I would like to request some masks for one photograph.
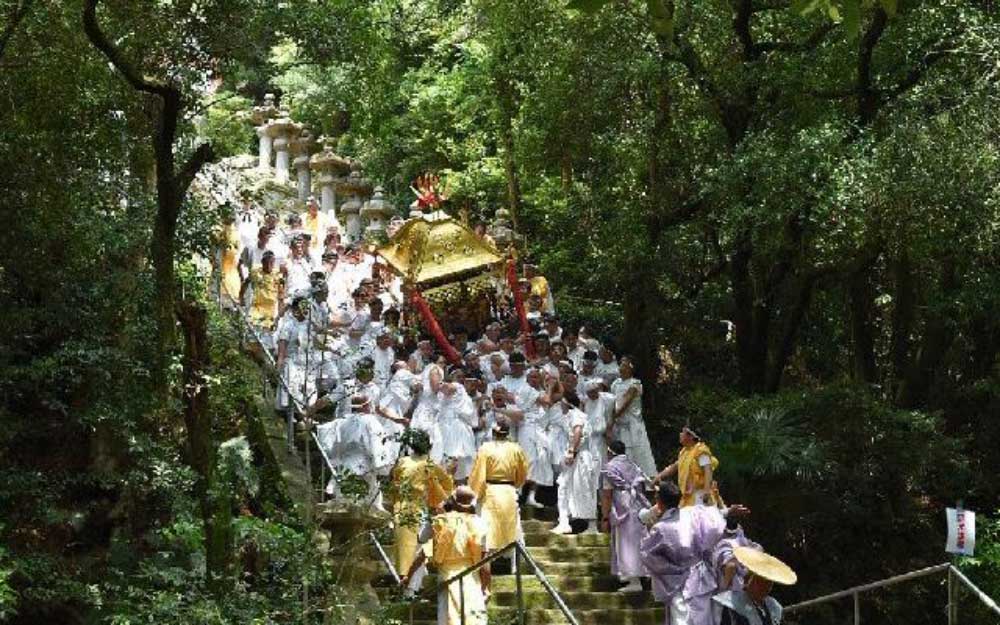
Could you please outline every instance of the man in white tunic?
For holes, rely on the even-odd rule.
[[[365,499],[373,509],[383,511],[382,497],[376,476],[386,468],[381,465],[386,456],[382,448],[384,433],[379,422],[370,410],[371,403],[368,397],[359,393],[350,398],[350,410],[345,417],[320,426],[320,441],[328,443],[327,451],[336,472],[326,490],[335,498],[342,501],[347,498],[343,491],[349,475],[354,475],[361,479],[367,487]]]
[[[374,363],[374,380],[383,390],[388,384],[392,375],[392,366],[395,361],[395,351],[392,346],[394,338],[388,329],[381,327],[376,334],[376,343],[371,355]]]
[[[598,379],[594,378],[584,382],[585,396],[582,402],[582,408],[588,417],[592,441],[591,448],[594,454],[597,465],[596,474],[607,461],[607,442],[605,436],[608,425],[613,415],[615,403],[614,396],[601,390],[602,382]]]
[[[631,358],[626,356],[621,359],[620,367],[621,377],[612,383],[611,391],[615,398],[614,410],[608,428],[612,439],[621,441],[626,447],[626,455],[637,464],[647,477],[658,475],[642,413],[642,393],[643,389],[641,381],[634,377],[634,367]]]
[[[578,408],[579,401],[574,392],[570,391],[561,399],[561,407],[567,419],[570,430],[570,439],[558,480],[558,508],[559,520],[551,532],[559,534],[568,534],[573,531],[569,523],[571,518],[588,521],[587,533],[596,533],[598,475],[600,468],[594,448],[595,444],[603,446],[603,442],[593,436],[591,429],[591,422],[587,415]]]

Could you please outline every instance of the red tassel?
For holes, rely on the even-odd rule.
[[[426,300],[423,297],[419,290],[413,289],[410,296],[412,304],[420,314],[426,327],[431,334],[449,362],[454,365],[461,366],[463,363],[461,356],[457,351],[448,341]]]
[[[519,287],[518,282],[515,260],[512,258],[508,260],[507,269],[507,277],[508,285],[512,292],[514,297],[515,309],[518,316],[522,332],[524,336],[524,341],[525,353],[528,359],[534,359],[536,355],[532,338],[531,328],[526,315],[523,295]]]

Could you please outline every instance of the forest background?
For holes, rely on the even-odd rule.
[[[720,457],[723,493],[753,509],[747,533],[798,569],[801,583],[781,594],[786,603],[945,560],[943,508],[960,499],[980,513],[980,554],[961,566],[994,597],[1000,596],[1000,453],[1000,16],[993,0],[573,0],[286,0],[105,0],[5,0],[0,3],[0,173],[4,226],[0,231],[0,536],[0,621],[82,623],[301,622],[302,585],[336,590],[288,501],[262,469],[252,430],[261,417],[260,376],[225,320],[209,309],[206,424],[186,421],[183,325],[175,327],[174,311],[197,310],[201,279],[188,259],[211,254],[221,217],[185,193],[194,173],[216,158],[255,151],[255,135],[243,115],[269,91],[316,132],[337,138],[338,152],[359,159],[401,208],[409,204],[411,180],[429,170],[448,181],[451,207],[484,222],[505,206],[554,289],[564,325],[587,325],[621,352],[634,355],[646,384],[645,413],[660,462],[675,454],[677,426],[688,422],[704,433]],[[877,594],[863,608],[873,622],[941,623],[942,586],[928,582]]]

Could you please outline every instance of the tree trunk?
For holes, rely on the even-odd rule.
[[[848,298],[853,358],[852,377],[857,381],[867,384],[876,384],[878,380],[877,366],[875,352],[874,290],[871,278],[871,271],[868,265],[851,274],[848,279]]]
[[[905,245],[890,263],[890,270],[894,284],[894,303],[891,318],[892,326],[890,344],[890,358],[892,366],[893,382],[892,387],[895,394],[902,382],[910,356],[916,309],[916,294],[913,270]]]
[[[623,299],[623,324],[622,347],[623,353],[631,355],[635,359],[636,377],[643,380],[654,381],[658,379],[660,365],[658,334],[655,321],[658,317],[658,308],[659,304],[655,287],[655,278],[645,263],[637,263],[629,274],[634,278],[630,281],[631,288],[626,289]],[[643,393],[644,414],[656,414],[655,392]]]
[[[521,192],[515,154],[515,144],[513,126],[513,121],[516,114],[516,108],[513,87],[508,79],[502,76],[497,76],[495,80],[498,93],[499,118],[499,131],[501,143],[503,150],[503,158],[507,187],[508,208],[515,229],[519,228],[519,223],[521,200]]]
[[[739,376],[738,386],[743,394],[750,395],[764,390],[767,359],[768,332],[770,323],[769,310],[765,304],[757,300],[750,270],[750,259],[753,251],[747,234],[737,244],[730,262],[730,279],[733,295],[733,318]]]
[[[779,390],[782,378],[788,362],[795,350],[798,331],[811,301],[814,285],[814,280],[807,276],[798,279],[789,284],[789,293],[780,324],[780,332],[773,333],[772,341],[767,354],[767,365],[764,382],[764,393],[774,393]]]
[[[217,466],[217,446],[214,439],[212,419],[208,402],[208,384],[205,373],[210,364],[206,322],[207,312],[201,304],[184,299],[178,305],[177,314],[184,332],[183,385],[184,418],[190,464],[197,474],[195,488],[203,521],[206,557],[206,572],[209,586],[217,595],[226,592],[232,585],[233,538],[232,523],[232,502],[227,485],[218,483]]]
[[[920,346],[907,365],[902,381],[896,396],[896,404],[903,408],[917,408],[926,401],[938,367],[955,339],[955,330],[946,311],[939,310],[928,316],[926,321]],[[943,263],[940,291],[946,297],[958,289],[958,276],[953,261],[948,260]]]

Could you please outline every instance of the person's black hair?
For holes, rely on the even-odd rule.
[[[623,441],[617,440],[612,440],[608,445],[609,450],[615,455],[622,455],[626,453],[626,447]]]
[[[564,393],[563,397],[570,405],[579,409],[580,401],[579,397],[574,389],[570,389]]]
[[[599,359],[598,355],[595,351],[591,350],[586,350],[583,355],[583,360],[597,360]]]
[[[356,371],[365,370],[374,370],[374,360],[370,357],[362,357],[358,362],[356,366]]]
[[[400,442],[410,449],[414,455],[424,455],[428,454],[432,446],[430,437],[426,431],[418,429],[407,428],[400,436]]]
[[[352,296],[353,297],[362,297],[365,295],[364,291],[360,288],[358,288],[353,291]]]
[[[674,507],[678,502],[680,493],[679,489],[675,483],[668,481],[664,482],[660,482],[657,492],[657,500],[667,507]]]

